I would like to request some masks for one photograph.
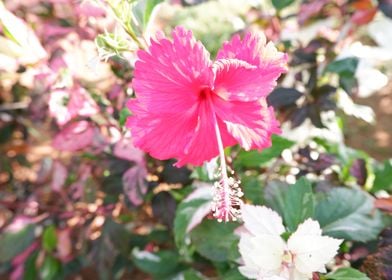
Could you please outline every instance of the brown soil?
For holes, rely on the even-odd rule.
[[[379,92],[367,98],[356,98],[354,101],[358,104],[370,106],[374,111],[376,115],[376,119],[375,124],[370,124],[352,117],[348,117],[345,128],[344,127],[345,132],[346,144],[350,147],[363,150],[376,159],[381,160],[392,158],[392,81],[388,85]]]

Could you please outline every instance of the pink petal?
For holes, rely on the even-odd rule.
[[[177,112],[156,114],[156,113],[146,111],[138,101],[134,100],[128,102],[128,106],[134,116],[129,117],[127,121],[127,126],[131,128],[132,139],[135,146],[141,149],[158,159],[162,160],[172,158],[178,158],[182,156],[186,147],[193,136],[197,123],[197,108],[196,104],[187,112]]]
[[[218,155],[219,153],[217,140],[215,132],[214,119],[214,113],[207,102],[201,102],[199,108],[198,116],[199,115],[197,126],[193,136],[191,140],[186,147],[182,156],[175,165],[180,167],[188,163],[195,165],[202,165],[204,161],[210,160]],[[218,120],[217,119],[224,147],[233,145],[236,143],[235,139],[231,137],[222,121]]]
[[[56,135],[53,141],[52,145],[57,149],[65,151],[75,151],[83,149],[90,145],[92,143],[94,134],[94,128],[89,122],[85,121],[77,121],[79,122],[74,122],[66,126],[60,133]]]
[[[252,102],[241,102],[237,101],[227,102],[218,97],[213,98],[214,105],[214,109],[219,119],[220,119],[226,124],[228,132],[234,137],[245,150],[255,149],[256,148],[261,149],[271,146],[271,134],[276,134],[280,133],[279,125],[274,115],[272,107],[268,107],[264,99]]]
[[[213,75],[209,55],[202,44],[195,40],[191,32],[177,26],[172,33],[173,42],[161,36],[155,41],[151,40],[151,45],[147,51],[141,50],[137,52],[138,60],[135,65],[133,85],[137,98],[149,111],[162,112],[171,112],[183,113],[188,109],[193,106],[198,99],[198,94],[202,86],[212,86]]]
[[[281,74],[287,70],[286,65],[287,57],[284,53],[278,52],[270,41],[267,45],[265,36],[253,34],[248,32],[241,41],[239,35],[235,35],[229,42],[224,43],[222,48],[218,51],[217,59],[233,59],[233,58],[245,61],[252,65],[256,66],[262,71],[263,75],[268,75],[268,77],[263,80],[264,83],[275,84],[275,82]]]
[[[272,71],[267,67],[259,68],[244,61],[236,59],[222,59],[214,62],[214,68],[216,75],[214,86],[214,91],[225,100],[254,101],[261,97],[266,97],[276,85],[277,72],[273,70]]]
[[[140,148],[154,157],[161,160],[173,158],[179,159],[175,166],[179,167],[189,163],[195,165],[202,165],[204,161],[209,160],[218,155],[218,147],[216,139],[213,118],[213,113],[207,102],[196,103],[188,112],[181,114],[175,112],[158,114],[149,113],[143,108],[139,102],[133,100],[127,104],[134,115],[127,119],[127,126],[131,128],[133,141],[135,146]],[[224,146],[234,145],[236,141],[227,131],[226,127],[223,122],[218,120]]]

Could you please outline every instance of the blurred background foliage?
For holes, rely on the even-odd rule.
[[[129,112],[124,105],[134,94],[131,88],[136,49],[147,47],[149,38],[159,29],[168,34],[174,26],[181,25],[191,30],[214,56],[222,44],[234,34],[247,31],[262,32],[283,51],[288,53],[289,69],[267,100],[277,111],[283,130],[283,135],[273,137],[273,146],[263,151],[244,151],[236,147],[226,149],[231,165],[242,182],[246,202],[271,207],[280,214],[291,231],[305,218],[312,217],[319,221],[325,234],[346,240],[330,269],[341,268],[317,279],[343,279],[342,274],[356,279],[374,279],[392,279],[391,197],[392,183],[392,85],[390,81],[392,66],[392,2],[388,0],[321,0],[311,1],[289,0],[219,0],[214,1],[108,0],[83,1],[65,0],[5,0],[0,6],[0,274],[3,279],[245,279],[238,272],[238,237],[234,232],[240,223],[219,224],[211,218],[210,210],[213,161],[202,167],[175,168],[172,161],[160,161],[150,158],[132,146],[131,138],[124,125]]]

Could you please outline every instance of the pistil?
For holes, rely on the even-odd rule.
[[[214,183],[214,199],[212,209],[214,213],[214,217],[220,222],[236,221],[240,216],[240,209],[242,204],[242,200],[240,199],[243,195],[243,194],[239,186],[240,181],[235,180],[233,177],[229,177],[227,172],[227,168],[226,161],[222,139],[218,123],[214,113],[214,125],[215,131],[219,152],[220,163],[219,174],[220,180]]]

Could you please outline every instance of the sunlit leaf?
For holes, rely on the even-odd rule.
[[[294,142],[285,138],[273,134],[272,139],[272,147],[265,149],[261,152],[256,150],[248,151],[241,150],[236,158],[235,163],[238,166],[242,166],[248,168],[260,167],[265,165],[270,161],[280,156],[283,150],[287,149],[293,146]]]
[[[375,192],[381,190],[386,190],[388,191],[392,189],[392,160],[388,160],[384,162],[383,166],[380,167],[376,169],[375,173],[375,177],[374,184],[372,190],[373,191]]]
[[[45,250],[49,252],[51,252],[56,248],[57,242],[56,228],[52,225],[45,229],[42,238],[42,244]]]

